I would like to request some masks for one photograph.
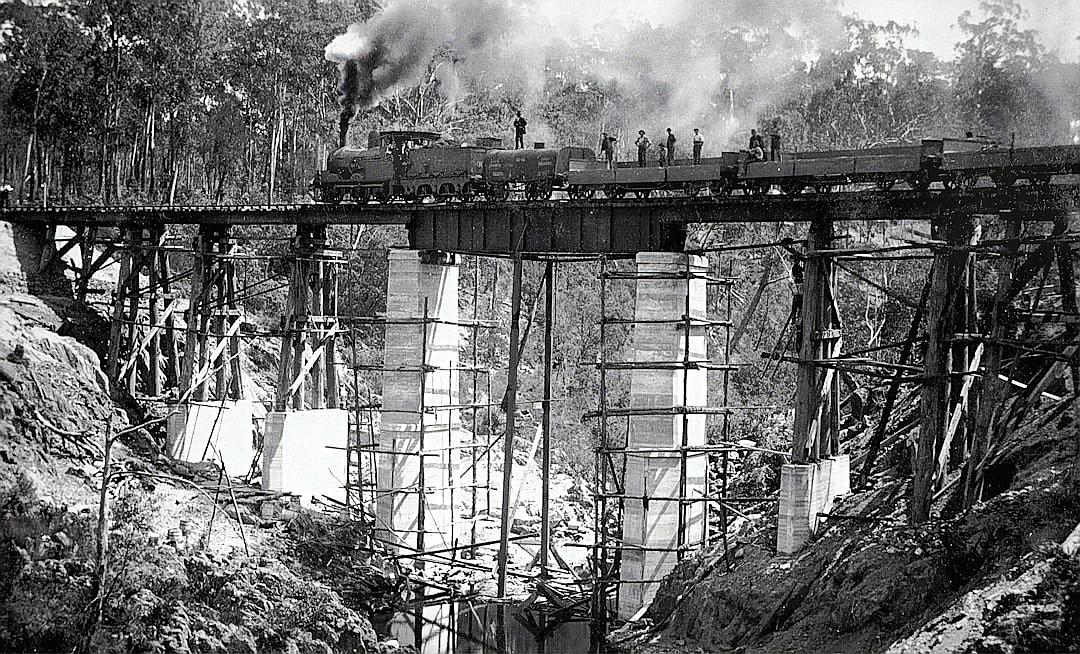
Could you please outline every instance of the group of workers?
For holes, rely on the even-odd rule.
[[[779,134],[770,135],[769,148],[766,152],[764,137],[758,133],[756,129],[752,129],[748,147],[749,161],[779,161],[781,157],[781,138]],[[661,142],[657,144],[657,164],[662,167],[674,165],[677,138],[669,126]],[[598,150],[600,160],[606,163],[608,168],[614,168],[616,163],[616,137],[605,131],[601,133]],[[640,130],[634,143],[637,149],[637,162],[639,167],[646,167],[648,163],[648,151],[652,143],[644,130]],[[515,137],[515,149],[524,148],[524,137],[526,133],[527,121],[518,110],[513,125]],[[699,128],[694,128],[692,140],[692,160],[695,165],[700,163],[704,140]]]
[[[662,167],[674,165],[675,159],[675,146],[677,139],[669,126],[666,131],[664,141],[658,144],[658,165]],[[639,130],[635,144],[637,148],[638,158],[637,160],[639,167],[646,167],[648,150],[651,143],[644,130]],[[692,141],[693,163],[696,164],[700,163],[701,154],[704,142],[704,138],[699,129],[694,127]],[[609,158],[609,165],[612,163]]]

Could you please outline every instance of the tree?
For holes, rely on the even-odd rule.
[[[921,138],[952,130],[949,108],[949,85],[942,66],[932,54],[906,49],[904,42],[913,32],[912,28],[891,22],[884,26],[856,19],[846,19],[848,47],[825,56],[807,69],[794,68],[786,77],[788,85],[797,91],[783,103],[764,112],[759,122],[763,129],[784,134],[788,148],[805,150],[872,147],[878,145],[916,142]]]
[[[1050,90],[1051,73],[1060,65],[1055,55],[1048,53],[1038,41],[1034,31],[1022,29],[1020,24],[1027,14],[1015,0],[986,0],[979,5],[983,20],[976,21],[971,12],[965,12],[958,18],[958,25],[967,38],[957,45],[958,58],[955,69],[954,85],[960,115],[976,130],[991,136],[1003,136],[1014,131],[1018,142],[1036,144],[1062,141],[1068,134],[1067,115],[1055,101]]]

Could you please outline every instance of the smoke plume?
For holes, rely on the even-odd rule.
[[[495,89],[522,107],[530,121],[529,136],[561,145],[573,140],[589,146],[602,128],[623,137],[622,148],[630,148],[631,135],[644,128],[656,142],[665,128],[672,127],[680,137],[680,146],[690,147],[690,128],[700,127],[715,149],[736,137],[756,119],[758,111],[786,96],[785,74],[844,42],[843,24],[833,0],[673,0],[664,3],[628,2],[651,16],[628,15],[617,0],[395,0],[368,22],[351,26],[326,47],[325,57],[339,66],[343,131],[357,110],[377,105],[384,98],[423,80],[435,55],[447,54],[453,65],[439,68],[435,74],[445,95],[464,95],[472,89]],[[565,125],[545,124],[538,114],[554,89],[576,84],[588,105],[589,135],[567,133]]]

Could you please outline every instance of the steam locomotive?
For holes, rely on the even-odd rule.
[[[348,198],[361,202],[400,199],[410,202],[419,202],[430,198],[442,201],[507,200],[514,192],[529,200],[549,199],[554,191],[568,189],[568,172],[584,169],[597,163],[595,155],[591,149],[579,147],[548,148],[538,147],[531,150],[505,150],[500,148],[498,139],[480,139],[472,146],[439,146],[441,135],[434,132],[399,130],[369,134],[369,147],[365,149],[342,147],[329,154],[325,170],[317,172],[312,188],[316,201],[333,203]]]
[[[738,191],[756,196],[777,187],[784,194],[798,194],[809,188],[824,194],[852,184],[871,184],[884,191],[903,183],[922,192],[936,182],[946,188],[969,189],[986,176],[998,187],[1009,187],[1021,181],[1033,186],[1047,186],[1055,174],[1080,174],[1080,146],[1009,148],[989,140],[972,138],[926,139],[919,145],[849,150],[787,153],[778,161],[754,161],[748,152],[728,152],[698,161],[676,160],[672,166],[642,167],[627,161],[611,168],[597,159],[593,150],[582,147],[545,148],[542,143],[532,150],[504,150],[497,139],[478,139],[474,146],[441,146],[439,133],[419,131],[386,131],[369,134],[368,149],[342,147],[329,155],[325,171],[318,171],[311,187],[316,201],[335,203],[347,198],[360,202],[402,200],[407,202],[434,201],[505,201],[513,195],[529,200],[548,200],[554,191],[564,191],[570,199],[621,198],[630,193],[644,199],[657,192],[693,197],[706,192],[717,198]]]

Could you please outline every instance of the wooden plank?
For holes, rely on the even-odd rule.
[[[919,438],[913,464],[914,472],[910,518],[913,524],[920,524],[929,518],[937,460],[950,421],[949,404],[952,393],[952,381],[949,374],[951,342],[947,339],[956,331],[958,304],[955,299],[961,294],[966,297],[966,272],[969,254],[962,248],[936,252],[931,272],[932,287],[928,315],[928,333],[926,354],[924,359],[925,375],[920,406],[922,417]],[[936,238],[945,238],[950,245],[963,246],[975,235],[974,222],[970,217],[951,216],[935,222]]]
[[[964,377],[958,400],[953,409],[938,457],[935,476],[945,472],[948,464],[951,444],[958,430],[961,418],[968,410],[970,392],[976,379],[984,349],[984,344],[979,344],[974,353],[966,369],[967,373]]]
[[[814,336],[825,326],[829,261],[823,257],[808,257],[803,284],[801,339],[799,358],[801,362],[796,373],[795,420],[792,448],[792,462],[797,463],[807,463],[820,449],[820,423],[819,416],[824,402],[823,392],[833,380],[810,362],[824,357],[821,341]],[[811,225],[806,248],[807,255],[830,247],[833,231],[832,221],[827,218],[821,218]]]

